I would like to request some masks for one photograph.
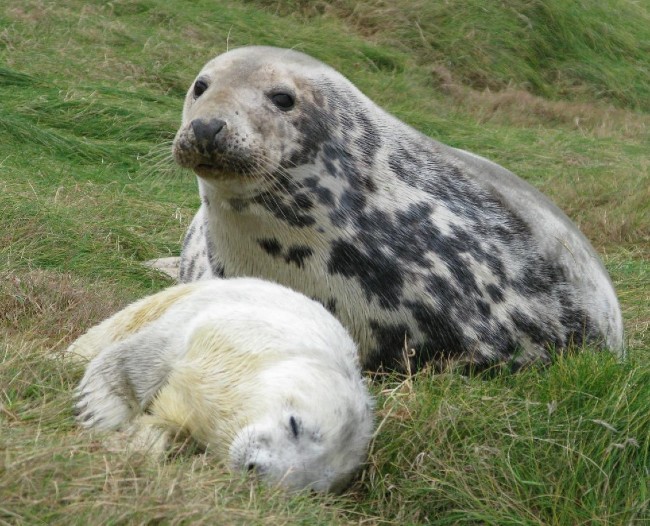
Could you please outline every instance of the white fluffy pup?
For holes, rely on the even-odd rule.
[[[176,433],[185,433],[214,451],[235,469],[256,470],[266,481],[294,490],[307,488],[319,491],[342,491],[364,460],[373,429],[372,401],[360,373],[356,347],[344,328],[323,306],[290,289],[260,279],[213,280],[175,286],[134,303],[88,331],[69,347],[68,352],[90,360],[77,392],[76,413],[80,426],[100,430],[112,430],[131,425],[132,437],[148,435],[148,447],[162,448]]]

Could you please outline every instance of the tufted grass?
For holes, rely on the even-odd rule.
[[[133,0],[102,2],[23,0],[0,11],[0,524],[116,524],[120,523],[275,524],[641,524],[649,520],[650,442],[650,283],[649,70],[650,14],[642,2],[604,1],[424,2],[417,0],[351,2],[255,1],[250,2]],[[228,48],[253,43],[295,47],[323,59],[347,75],[374,100],[429,135],[496,160],[547,192],[581,227],[602,254],[618,290],[625,319],[629,356],[624,363],[590,351],[559,359],[546,369],[468,379],[452,373],[380,378],[374,382],[379,428],[366,469],[344,497],[288,496],[229,475],[208,457],[182,453],[157,466],[75,430],[69,394],[83,371],[52,358],[75,337],[128,302],[169,285],[169,279],[140,264],[147,259],[178,254],[182,235],[198,203],[195,180],[171,165],[168,149],[180,117],[181,100],[195,73],[208,58]]]
[[[556,99],[592,100],[596,98],[611,101],[620,106],[648,110],[650,106],[650,73],[647,62],[650,15],[642,3],[625,0],[567,2],[560,0],[511,0],[507,4],[474,0],[455,2],[430,2],[426,0],[384,0],[315,2],[310,0],[263,0],[258,2],[275,12],[303,20],[331,19],[342,20],[345,25],[370,41],[393,49],[392,55],[382,51],[365,50],[364,55],[379,69],[400,69],[399,53],[407,54],[420,65],[435,65],[450,72],[465,85],[477,89],[501,90],[514,84],[536,94]]]

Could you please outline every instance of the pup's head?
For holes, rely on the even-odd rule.
[[[250,423],[238,432],[230,447],[229,455],[232,468],[253,471],[268,483],[277,484],[289,490],[309,489],[320,492],[331,492],[338,493],[344,490],[365,459],[369,442],[373,431],[372,401],[361,378],[344,377],[339,371],[321,370],[317,377],[318,371],[302,371],[299,378],[291,382],[291,386],[287,390],[286,378],[276,377],[277,387],[283,392],[275,407],[256,421]]]

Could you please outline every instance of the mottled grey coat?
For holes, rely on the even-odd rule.
[[[550,358],[549,350],[588,343],[622,352],[623,336],[621,313],[613,286],[596,252],[574,224],[545,196],[504,168],[479,156],[435,142],[382,110],[335,70],[299,52],[265,47],[247,47],[220,55],[205,66],[187,94],[182,123],[173,145],[176,162],[197,172],[202,204],[187,233],[181,259],[181,280],[186,282],[214,276],[253,276],[279,282],[319,300],[344,323],[358,344],[365,368],[403,368],[405,340],[411,350],[411,368],[431,361],[453,360],[483,366],[506,361],[516,366]]]

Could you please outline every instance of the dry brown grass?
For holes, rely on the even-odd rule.
[[[39,270],[4,272],[0,273],[0,330],[9,338],[19,337],[22,341],[38,341],[52,349],[60,349],[75,339],[93,325],[104,319],[122,307],[127,303],[128,294],[110,286],[89,283],[65,273],[50,270],[38,269]]]
[[[512,86],[496,91],[487,88],[480,90],[469,87],[454,79],[451,72],[441,63],[432,68],[432,84],[465,110],[476,116],[478,122],[492,122],[524,127],[543,125],[558,125],[597,137],[637,137],[650,131],[650,115],[617,108],[611,104],[592,102],[576,102],[564,100],[556,101],[534,95],[523,89]]]

